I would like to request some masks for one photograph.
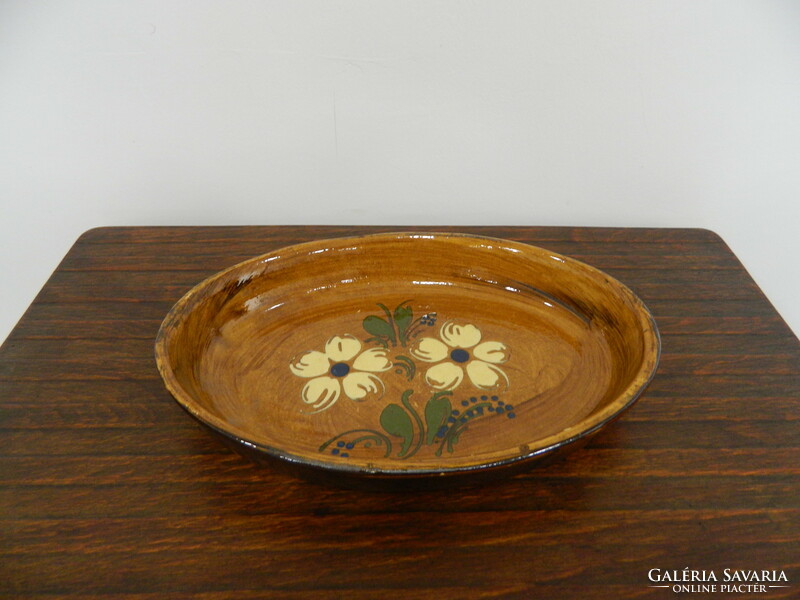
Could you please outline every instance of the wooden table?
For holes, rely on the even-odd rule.
[[[501,227],[434,228],[478,233],[529,242],[587,261],[631,286],[653,310],[663,337],[663,355],[655,380],[633,409],[568,459],[498,483],[473,489],[407,493],[352,492],[309,483],[251,465],[221,445],[183,412],[163,387],[153,361],[153,343],[160,321],[174,302],[195,283],[228,265],[288,244],[319,238],[392,230],[397,227],[142,227],[92,229],[77,241],[0,350],[0,596],[34,598],[201,598],[205,600],[263,598],[670,598],[671,589],[649,587],[649,570],[714,570],[720,580],[725,569],[785,570],[790,588],[769,588],[764,598],[799,597],[800,588],[800,344],[723,241],[710,231],[691,229],[628,229]]]

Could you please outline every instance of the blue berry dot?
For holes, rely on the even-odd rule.
[[[475,403],[477,402],[477,398],[475,397],[471,397],[470,400],[470,402]]]
[[[349,365],[345,363],[340,362],[333,365],[330,370],[331,375],[335,377],[343,377],[349,373],[350,369]]]
[[[489,412],[493,412],[495,411],[495,407],[491,406],[487,407],[487,408]]]
[[[348,443],[346,446],[347,450],[352,449],[354,448],[354,444],[352,443]]]
[[[335,448],[331,450],[331,453],[334,455],[338,455],[339,453],[339,449],[337,448]]]
[[[456,421],[454,417],[449,417],[448,420],[448,422],[453,423],[457,422]]]
[[[469,358],[469,354],[466,350],[459,348],[451,350],[450,357],[454,362],[459,363],[463,363],[468,361],[470,357]]]
[[[459,411],[457,410],[453,410],[452,413],[452,415],[457,416],[459,413]]]
[[[496,401],[498,400],[498,396],[494,395],[490,397],[492,401]]]
[[[345,452],[342,452],[340,456],[344,458],[350,457],[349,456],[349,454]]]
[[[462,423],[465,423],[467,421],[466,417],[462,417],[461,419],[458,420]]]
[[[505,405],[504,404],[504,402],[502,401],[498,401],[498,405],[501,406]]]
[[[465,400],[464,400],[461,402],[462,406],[466,406],[465,407],[469,405],[469,401]]]
[[[512,419],[516,416],[514,412],[508,412],[507,415],[508,418]]]
[[[503,407],[497,407],[496,411],[498,415],[499,414],[503,414],[505,412]]]
[[[345,442],[343,441],[339,441],[338,443],[337,441],[337,445],[340,449],[341,448],[345,446]]]
[[[482,395],[484,396],[481,396],[481,400],[486,401],[488,399],[486,395]]]
[[[510,404],[506,404],[505,407],[506,410],[509,411],[513,411],[514,409],[514,407]]]

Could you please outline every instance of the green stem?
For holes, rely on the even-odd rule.
[[[410,328],[413,324],[413,320],[412,324],[407,327],[401,333],[399,325],[397,328],[397,332],[398,340],[402,347],[406,347],[406,344],[408,340],[408,332]],[[394,311],[396,311],[404,307],[411,302],[411,298],[398,304]],[[396,322],[393,324],[397,325]]]
[[[384,457],[390,456],[392,449],[392,444],[387,436],[377,431],[368,429],[353,429],[336,435],[320,446],[319,451],[323,452],[328,446],[342,437],[356,433],[364,433],[368,434],[358,438],[351,443],[355,444],[368,439],[375,440],[379,446],[381,442],[385,444],[386,450]]]
[[[395,358],[398,362],[393,363],[393,366],[397,366],[402,367],[406,372],[407,378],[410,382],[412,380],[416,372],[416,367],[414,362],[408,357],[404,355],[397,355]]]
[[[388,348],[388,343],[387,341],[376,336],[365,339],[365,343],[368,343],[375,342],[381,345],[384,349]]]
[[[411,453],[407,454],[405,458],[412,456],[418,452],[425,438],[425,428],[421,419],[409,401],[409,398],[414,392],[410,389],[404,392],[401,399],[402,403],[411,414],[417,423],[419,430],[419,438],[416,446]]]
[[[370,433],[370,434],[362,436],[353,440],[351,443],[355,446],[363,441],[375,441],[377,446],[379,446],[382,444],[386,445],[386,452],[384,457],[388,457],[391,453],[391,441],[384,437],[376,437],[375,433]]]
[[[406,342],[411,338],[411,334],[415,332],[415,328],[422,328],[422,320],[421,322],[422,317],[417,317],[419,318],[415,319],[407,329],[404,336]]]
[[[388,323],[392,329],[392,337],[391,339],[394,346],[398,345],[397,344],[397,330],[396,325],[394,321],[393,315],[389,309],[385,305],[381,303],[376,304],[383,310],[386,315]]]
[[[462,422],[460,420],[461,416],[457,418],[455,423],[449,428],[441,442],[436,452],[436,456],[441,456],[445,443],[447,443],[449,451],[452,451],[453,443],[453,439],[457,437],[466,427],[472,421],[483,416],[489,416],[485,413],[475,417],[469,418]],[[477,404],[476,404],[465,411],[466,412],[474,410],[478,408],[484,408],[494,406],[489,402],[482,402]]]

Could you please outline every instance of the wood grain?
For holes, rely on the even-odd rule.
[[[312,484],[249,463],[231,453],[184,414],[163,387],[153,364],[152,344],[161,319],[175,301],[200,279],[236,262],[288,244],[329,237],[407,229],[400,227],[294,227],[101,228],[89,231],[78,240],[0,350],[0,598],[322,598],[662,598],[672,592],[647,587],[648,569],[784,569],[792,587],[771,590],[764,598],[797,598],[800,581],[800,344],[721,238],[705,230],[511,227],[426,229],[470,232],[528,242],[576,257],[610,273],[637,292],[653,311],[663,336],[662,364],[654,381],[634,408],[570,458],[486,487],[405,494],[355,492]]]

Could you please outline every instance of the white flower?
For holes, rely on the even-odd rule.
[[[343,389],[346,396],[355,401],[361,401],[373,396],[381,397],[384,391],[383,383],[374,373],[387,371],[393,367],[384,348],[374,348],[361,352],[361,343],[351,335],[330,337],[323,352],[313,350],[305,352],[293,359],[289,369],[296,376],[310,379],[303,388],[301,395],[305,403],[311,405],[315,412],[321,412],[331,407],[338,399]]]
[[[420,338],[410,350],[411,355],[424,362],[438,363],[427,370],[425,379],[432,388],[439,390],[452,390],[459,386],[464,376],[464,369],[473,385],[483,390],[496,390],[503,385],[508,386],[508,376],[496,365],[505,363],[511,353],[504,344],[494,341],[481,342],[481,331],[472,324],[457,324],[452,321],[446,321],[441,327],[439,334],[440,339],[429,337]]]

